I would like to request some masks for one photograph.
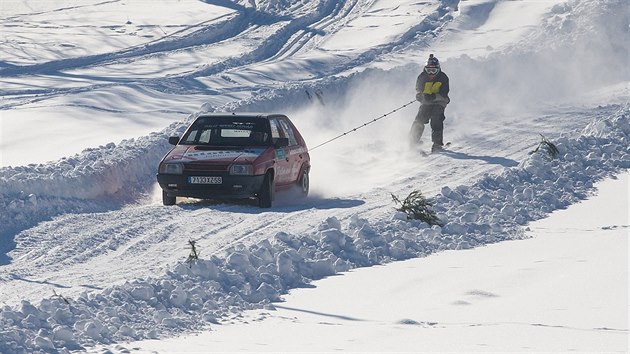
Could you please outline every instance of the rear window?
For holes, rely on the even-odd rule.
[[[253,117],[205,117],[197,119],[185,134],[180,143],[186,145],[198,145],[203,144],[221,146],[238,146],[269,145],[271,140],[269,124],[266,119]]]

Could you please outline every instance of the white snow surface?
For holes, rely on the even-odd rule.
[[[443,253],[454,254],[498,242],[528,238],[527,225],[593,195],[595,183],[630,169],[629,6],[626,0],[474,1],[332,0],[192,1],[134,2],[93,0],[41,2],[4,0],[0,8],[1,51],[0,56],[0,295],[0,353],[65,353],[130,341],[171,337],[239,320],[249,310],[272,310],[291,289],[310,286],[313,281],[355,269]],[[179,134],[198,111],[277,111],[290,115],[311,147],[356,127],[362,127],[312,151],[311,196],[303,202],[282,194],[270,211],[252,205],[191,200],[170,208],[161,205],[155,179],[157,163],[168,149],[167,136]],[[453,142],[451,152],[425,157],[409,150],[405,139],[418,105],[413,101],[415,80],[428,53],[435,53],[451,80],[451,103],[447,109],[445,139]],[[391,195],[404,197],[416,189],[430,198],[443,226],[430,226],[396,211]],[[554,160],[543,148],[533,153],[543,134],[561,151]],[[201,259],[187,263],[188,241],[195,241]],[[577,350],[628,351],[604,342],[599,348],[583,347]],[[616,228],[628,231],[628,221]],[[627,336],[626,327],[613,329]]]
[[[444,251],[425,257],[354,270],[313,282],[314,288],[293,289],[271,308],[248,311],[240,318],[203,332],[161,340],[147,340],[90,348],[89,353],[118,353],[285,352],[306,352],[331,353],[339,351],[364,353],[412,352],[590,352],[628,352],[628,312],[622,310],[628,306],[628,198],[619,198],[620,193],[630,194],[630,171],[616,178],[596,183],[597,196],[553,213],[550,217],[530,223],[526,232],[533,237],[464,250]],[[591,210],[607,210],[594,218]]]

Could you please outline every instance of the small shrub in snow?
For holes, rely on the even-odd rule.
[[[65,303],[69,305],[70,303],[66,298],[61,295],[57,294],[55,290],[53,288],[53,296],[62,299]]]
[[[190,246],[190,253],[186,261],[186,263],[190,263],[189,264],[199,259],[199,254],[196,249],[196,241],[194,240],[189,240],[188,242]]]
[[[558,148],[544,136],[541,133],[541,141],[538,145],[534,150],[529,153],[532,154],[536,153],[542,149],[544,151],[552,158],[550,159],[555,159],[559,152]]]
[[[397,210],[406,214],[410,219],[423,221],[430,225],[442,225],[442,224],[434,211],[430,208],[432,205],[430,201],[424,197],[420,191],[417,190],[412,192],[402,201],[392,193],[391,195],[395,203],[401,205]]]

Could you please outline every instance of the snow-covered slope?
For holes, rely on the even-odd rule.
[[[2,14],[3,41],[15,49],[3,52],[0,73],[2,84],[2,167],[0,174],[0,289],[5,306],[0,313],[0,352],[66,351],[99,343],[157,337],[206,326],[238,315],[242,310],[267,306],[291,288],[347,269],[523,237],[522,226],[588,196],[595,181],[630,167],[628,85],[628,4],[623,1],[428,1],[259,1],[255,7],[244,1],[174,1],[147,13],[121,2],[86,1],[36,8],[9,1]],[[158,161],[168,148],[166,138],[183,130],[187,114],[196,111],[281,111],[289,114],[312,146],[390,112],[385,118],[312,151],[312,197],[298,204],[285,195],[273,209],[262,211],[253,206],[192,201],[168,209],[158,203],[154,174]],[[406,135],[418,105],[397,110],[413,100],[415,79],[428,52],[435,52],[452,81],[452,103],[447,110],[446,137],[453,142],[453,152],[424,158],[407,150]],[[430,226],[395,212],[391,194],[403,197],[415,189],[430,197],[445,227]],[[553,160],[543,151],[530,154],[540,140],[540,133],[558,145],[561,154]],[[202,260],[186,264],[188,241],[195,240]],[[69,28],[87,27],[85,36],[63,35]],[[43,36],[53,30],[58,37]]]

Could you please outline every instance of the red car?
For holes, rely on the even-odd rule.
[[[256,198],[260,207],[270,208],[276,191],[296,187],[302,196],[306,196],[309,191],[310,158],[305,141],[295,126],[286,115],[278,114],[228,113],[212,113],[199,115],[181,137],[169,137],[169,143],[176,146],[160,161],[157,179],[162,191],[163,205],[174,205],[177,197],[187,197],[209,199]]]

